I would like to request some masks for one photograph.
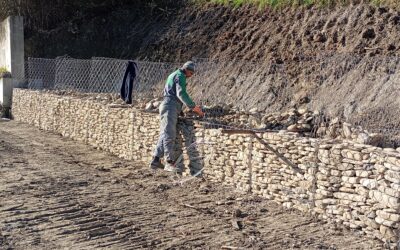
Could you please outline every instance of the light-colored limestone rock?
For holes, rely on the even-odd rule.
[[[380,228],[380,232],[383,236],[386,239],[393,242],[397,242],[399,238],[399,237],[392,228],[385,226],[386,225],[381,225]]]
[[[400,171],[397,171],[389,170],[385,172],[384,177],[387,180],[393,183],[400,184]]]
[[[386,206],[387,208],[400,209],[400,199],[398,198],[393,197],[379,191],[374,190],[370,190],[369,194],[369,198],[370,198],[376,202],[380,203],[382,205]]]
[[[369,189],[376,189],[378,187],[378,183],[377,180],[373,179],[369,179],[364,178],[360,179],[360,184]]]
[[[398,211],[389,209],[385,209],[383,210],[377,210],[376,213],[379,217],[385,220],[390,221],[398,224],[396,225],[396,229],[400,224],[399,225],[400,220],[400,214]],[[380,224],[382,224],[381,222]]]

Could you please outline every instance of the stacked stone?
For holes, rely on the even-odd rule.
[[[59,118],[59,120],[56,132],[59,132],[62,136],[67,137],[71,137],[72,131],[71,125],[72,126],[73,125],[72,120],[74,117],[72,113],[71,115],[70,105],[70,101],[73,97],[63,97],[65,98],[60,98],[60,102],[58,104],[55,109],[57,110],[56,112]]]
[[[158,113],[159,107],[160,106],[162,102],[162,98],[156,98],[148,102],[144,105],[140,105],[142,106],[139,108],[145,109],[147,111],[157,111]]]
[[[74,98],[66,98],[64,103],[61,104],[61,106],[65,105],[66,106],[61,108],[63,108],[64,112],[61,116],[66,118],[66,120],[62,122],[61,126],[65,126],[66,128],[64,131],[68,134],[64,136],[80,141],[87,142],[87,124],[88,120],[86,108],[91,104],[82,99],[73,97]]]
[[[213,118],[216,112],[219,120],[215,122],[227,125],[232,125],[243,128],[272,129],[285,129],[292,132],[300,132],[306,135],[312,134],[322,138],[350,139],[358,143],[363,143],[373,145],[383,145],[387,142],[390,146],[391,141],[379,134],[371,134],[359,127],[355,127],[350,124],[341,122],[339,118],[331,119],[328,123],[324,116],[318,111],[309,111],[306,107],[294,108],[290,109],[285,112],[275,113],[266,113],[262,110],[254,109],[247,111],[235,109],[228,105],[219,105],[206,108],[209,120]],[[72,98],[83,100],[89,100],[95,103],[100,103],[106,105],[113,103],[114,104],[123,105],[123,101],[119,99],[115,94],[104,94],[74,93],[66,93]],[[159,98],[144,102],[138,103],[137,107],[146,111],[157,112],[161,101]],[[46,95],[48,93],[54,94],[59,97],[67,94],[59,91],[47,92],[45,90]]]
[[[107,151],[108,149],[108,141],[107,134],[109,123],[109,119],[108,110],[107,106],[97,102],[91,101],[90,100],[90,104],[86,111],[88,115],[87,128],[88,126],[88,143],[93,146],[99,149]]]
[[[399,163],[400,155],[393,149],[392,153],[398,156],[388,157],[389,152],[383,150],[378,148],[362,144],[355,144],[351,142],[344,142],[340,144],[323,144],[319,145],[318,154],[317,188],[315,198],[315,207],[313,211],[319,214],[321,218],[335,221],[355,229],[361,229],[367,233],[376,235],[380,238],[393,242],[397,241],[396,231],[399,227],[400,190],[398,184],[400,180],[399,168],[393,167]],[[392,221],[385,220],[377,215],[385,213],[386,218],[390,218]],[[392,159],[393,166],[386,161]],[[393,171],[384,165],[392,167]],[[391,212],[393,216],[386,214]]]
[[[204,170],[204,176],[212,181],[221,182],[225,181],[225,173],[224,169],[225,165],[225,158],[229,158],[229,156],[226,157],[222,154],[227,151],[220,147],[219,146],[223,137],[226,141],[228,139],[228,135],[222,135],[219,130],[214,129],[212,130],[204,130],[201,134],[197,133],[196,135],[203,137],[205,141],[210,142],[208,143],[212,144],[204,149],[204,155],[212,155],[212,157],[209,157],[204,163],[205,172]]]
[[[132,159],[137,160],[148,162],[150,161],[158,138],[160,122],[157,114],[151,113],[146,113],[135,110],[131,121],[129,121],[133,123],[133,139],[131,143],[132,151]]]
[[[293,207],[304,211],[308,211],[312,205],[312,199],[314,180],[311,178],[306,178],[286,164],[274,153],[269,150],[260,142],[256,142],[254,146],[252,161],[252,191],[267,198],[280,202],[287,208]],[[302,166],[302,171],[307,173],[309,167],[304,164],[310,162],[314,156],[314,152],[305,150],[311,148],[310,143],[310,139],[305,139],[299,140],[298,135],[294,133],[286,132],[280,133],[264,133],[262,137],[267,144],[296,166]]]
[[[21,89],[15,89],[14,87],[13,94],[13,99],[12,114],[14,119],[18,121],[26,122],[27,123],[32,124],[33,120],[33,113],[30,113],[35,111],[31,105],[30,104],[30,103],[34,97],[34,92],[27,92]]]
[[[373,175],[366,177],[361,175],[360,184],[368,190],[368,194],[367,203],[371,205],[372,208],[367,215],[368,219],[367,223],[369,231],[373,231],[378,234],[382,235],[384,240],[394,242],[400,240],[400,154],[393,149],[388,149],[370,148],[365,152],[370,152],[371,157],[370,161],[374,164]],[[373,219],[377,224],[369,221]],[[378,224],[379,226],[379,234],[378,231]]]
[[[40,100],[34,105],[38,105],[36,107],[38,108],[37,113],[38,116],[37,121],[37,126],[44,130],[50,131],[54,131],[54,123],[58,120],[56,117],[56,109],[58,101],[56,97],[54,96],[50,96],[47,98],[40,98],[37,94],[33,96],[35,96],[35,100]]]
[[[244,135],[229,135],[221,133],[221,130],[215,129],[205,129],[203,135],[206,142],[210,143],[205,147],[204,152],[205,156],[210,156],[205,163],[205,175],[210,179],[215,181],[222,182],[235,187],[241,191],[247,192],[251,190],[250,181],[251,178],[249,165],[251,160],[251,156],[252,138]]]
[[[132,130],[132,124],[129,119],[130,114],[130,110],[126,108],[112,108],[108,107],[108,115],[107,138],[107,143],[108,143],[107,147],[109,152],[119,156],[126,159],[131,159],[131,153],[129,145],[132,140],[133,135]]]
[[[209,120],[213,118],[216,108],[219,114],[225,114],[214,121],[224,125],[229,125],[241,128],[263,129],[286,130],[290,132],[298,132],[308,136],[316,136],[320,138],[337,139],[349,139],[359,143],[374,145],[392,145],[392,142],[387,140],[382,134],[370,133],[360,127],[352,126],[351,124],[341,121],[338,117],[330,119],[317,110],[312,112],[306,107],[292,108],[284,112],[272,113],[266,113],[265,111],[254,108],[248,111],[236,109],[226,105],[224,106],[212,106],[206,109],[209,114],[206,113]],[[151,102],[147,107],[154,107]]]
[[[17,94],[13,98],[13,102],[20,105],[14,105],[12,113],[16,120],[23,121],[45,130],[54,130],[54,107],[56,106],[57,100],[54,98],[45,98],[37,92],[28,92],[28,95],[24,94],[24,90],[17,89],[13,92]]]
[[[343,217],[348,212],[356,211],[362,204],[365,200],[365,193],[363,189],[358,186],[358,177],[355,175],[357,167],[351,163],[354,157],[358,159],[361,155],[354,153],[357,151],[346,151],[347,146],[342,144],[336,144],[334,145],[326,143],[324,144],[320,144],[317,152],[318,154],[318,171],[316,176],[317,180],[314,212],[319,213],[321,218],[328,219],[332,219],[339,223],[343,222]],[[352,223],[348,220],[346,220],[352,228],[356,228],[357,222]],[[346,158],[342,157],[348,152],[348,157]]]
[[[83,98],[80,96],[65,96],[55,95],[51,93],[25,90],[15,89],[13,114],[17,120],[23,121],[43,129],[59,133],[63,136],[87,143],[95,147],[112,153],[126,159],[149,160],[158,134],[159,123],[158,118],[155,114],[145,114],[137,110],[132,109],[128,106],[122,107],[117,107],[108,104],[109,102],[102,96],[94,98]]]
[[[392,243],[399,241],[400,221],[400,150],[385,149],[349,141],[300,137],[300,134],[286,131],[271,132],[259,134],[269,145],[302,170],[302,174],[295,171],[251,135],[241,134],[226,134],[219,130],[202,127],[200,123],[191,124],[187,122],[179,134],[176,151],[184,154],[183,164],[195,172],[204,166],[204,175],[211,180],[233,186],[243,191],[250,191],[281,203],[285,206],[311,212],[326,220],[334,221],[365,232]],[[94,98],[86,96],[62,96],[43,92],[14,89],[12,114],[16,120],[25,122],[49,131],[53,131],[68,137],[85,142],[97,148],[108,151],[124,158],[147,162],[151,158],[159,133],[159,119],[157,113],[147,113],[125,105],[120,106],[110,105],[107,95]],[[208,144],[196,147],[196,153],[186,149],[189,145],[201,139]]]

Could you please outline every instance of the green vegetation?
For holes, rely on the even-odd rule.
[[[254,5],[258,6],[258,8],[262,9],[268,6],[272,7],[299,6],[311,6],[309,5],[324,6],[346,5],[355,1],[349,0],[205,0],[206,2],[210,2],[218,4],[229,5],[236,7],[239,7],[245,5]],[[387,6],[391,7],[400,8],[400,0],[362,0],[359,2],[371,3],[378,6]]]
[[[11,74],[10,73],[5,67],[0,67],[0,77],[10,77]]]

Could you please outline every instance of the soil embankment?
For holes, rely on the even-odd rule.
[[[255,7],[247,6],[239,8],[208,4],[202,5],[184,4],[165,4],[159,8],[150,9],[143,4],[137,3],[121,3],[80,10],[66,22],[57,22],[56,27],[44,24],[43,29],[31,25],[33,17],[28,17],[27,44],[29,48],[27,56],[44,56],[49,57],[67,54],[77,58],[96,56],[102,56],[118,58],[146,58],[159,61],[183,61],[189,58],[219,58],[247,60],[262,62],[270,59],[278,63],[286,63],[299,60],[305,55],[316,55],[327,52],[350,53],[372,56],[381,54],[398,55],[400,51],[398,40],[400,33],[400,12],[393,9],[362,4],[339,6],[330,8],[310,7],[259,10]],[[62,11],[65,19],[71,14],[67,10]],[[49,40],[55,42],[48,44]]]
[[[300,100],[310,100],[309,106],[313,109],[321,110],[331,117],[342,116],[348,121],[379,132],[399,129],[400,120],[399,110],[400,102],[399,72],[400,66],[398,37],[400,37],[400,14],[397,10],[363,4],[350,5],[331,8],[304,7],[296,9],[287,8],[278,10],[266,9],[261,11],[254,7],[247,6],[236,9],[227,6],[182,4],[173,8],[156,9],[152,11],[141,10],[137,8],[117,7],[110,11],[87,15],[84,22],[78,22],[79,18],[58,29],[28,37],[27,46],[32,49],[33,56],[55,56],[68,54],[78,58],[96,56],[135,58],[158,61],[183,61],[196,58],[202,62],[202,58],[214,59],[217,63],[198,69],[204,73],[192,80],[195,84],[190,89],[195,99],[208,103],[226,102],[247,109],[256,107],[262,110],[277,111],[298,105]],[[56,41],[49,46],[47,40]]]

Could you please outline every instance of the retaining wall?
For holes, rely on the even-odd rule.
[[[217,129],[209,129],[196,122],[180,122],[180,133],[177,139],[177,155],[184,151],[184,163],[187,168],[185,174],[198,172],[204,166],[203,175],[208,179],[233,186],[243,191],[251,192],[278,202],[289,208],[293,208],[312,213],[323,219],[340,223],[374,236],[384,241],[389,241],[394,245],[399,241],[400,229],[400,152],[388,148],[384,149],[348,141],[326,140],[301,137],[297,134],[284,131],[263,133],[257,135],[262,138],[272,147],[300,168],[303,173],[298,173],[285,164],[273,153],[251,135],[239,134],[227,134]],[[112,153],[120,157],[131,160],[149,161],[158,136],[159,122],[158,114],[146,113],[131,107],[122,107],[118,105],[111,105],[89,98],[84,99],[70,96],[61,96],[46,92],[14,89],[12,113],[15,119],[49,131],[55,132]],[[196,141],[202,141],[208,144],[200,144],[191,151],[186,148]]]

